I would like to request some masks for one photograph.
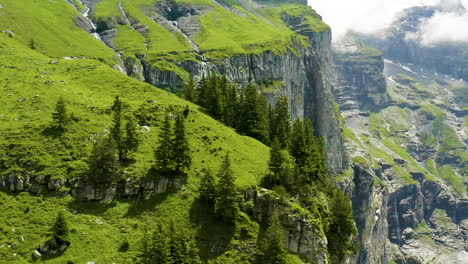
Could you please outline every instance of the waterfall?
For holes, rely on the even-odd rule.
[[[131,23],[128,18],[123,8],[122,3],[123,2],[119,2],[119,8],[125,20],[126,24],[131,26]]]
[[[396,220],[397,230],[397,240],[398,244],[400,244],[401,238],[401,233],[399,219],[398,210],[398,206],[396,198],[396,191],[393,196],[394,200],[394,216]]]
[[[85,17],[91,25],[93,29],[91,33],[95,38],[101,41],[101,39],[98,33],[97,32],[97,28],[93,21],[87,16],[89,16],[90,8],[86,6],[82,1],[81,3],[88,9],[83,13],[83,17]]]

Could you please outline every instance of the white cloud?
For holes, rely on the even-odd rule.
[[[419,32],[409,37],[414,39],[419,40],[422,45],[429,46],[441,43],[468,43],[468,12],[463,13],[451,12],[437,12],[434,16],[422,23],[420,27]]]
[[[461,14],[454,11],[454,6],[461,3],[468,9],[468,0],[308,0],[309,5],[316,10],[319,14],[323,16],[325,22],[332,26],[334,37],[336,39],[343,35],[349,30],[367,33],[377,32],[389,25],[397,13],[403,9],[414,6],[430,5],[434,5],[438,4],[443,9],[433,17],[422,24],[420,32],[416,34],[408,36],[408,38],[419,39],[424,45],[446,41],[453,42],[453,41],[460,42],[468,41],[468,16],[466,12]]]

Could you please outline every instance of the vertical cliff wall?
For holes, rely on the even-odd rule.
[[[244,11],[224,2],[220,3],[221,7],[231,11],[240,16],[245,16],[244,10],[250,11],[268,23],[273,24],[267,18],[257,13],[259,7],[266,8],[280,14],[274,19],[279,19],[283,26],[294,32],[288,44],[276,42],[244,46],[246,52],[234,52],[219,50],[202,50],[194,40],[203,29],[200,20],[206,13],[217,12],[217,6],[186,4],[168,0],[156,3],[150,7],[147,16],[172,33],[185,37],[192,50],[184,53],[171,52],[157,55],[156,62],[147,49],[152,43],[145,43],[146,50],[139,53],[130,53],[123,49],[121,55],[128,75],[147,82],[157,87],[170,89],[175,91],[183,86],[187,76],[191,74],[197,79],[215,73],[226,75],[229,80],[245,86],[250,81],[258,84],[281,83],[281,87],[273,90],[269,97],[273,103],[276,96],[288,96],[290,100],[292,119],[308,116],[312,119],[317,133],[325,138],[328,148],[329,166],[332,172],[342,172],[347,166],[347,160],[342,142],[337,114],[333,103],[331,35],[331,30],[311,8],[299,3],[289,3],[295,11],[281,11],[281,6],[266,2],[258,2],[254,7],[241,1]],[[124,6],[120,6],[120,17],[98,18],[97,27],[103,41],[109,46],[120,52],[118,42],[122,30],[120,24],[125,24],[139,34],[146,35],[151,28],[144,24],[142,18],[134,16]],[[317,29],[310,25],[312,20],[321,22],[321,28]],[[171,62],[171,56],[176,56],[189,59],[178,59]],[[213,58],[212,53],[223,53],[221,57]],[[278,46],[284,46],[279,52]]]

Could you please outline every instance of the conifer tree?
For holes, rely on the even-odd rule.
[[[225,103],[224,118],[224,123],[229,126],[235,128],[237,128],[237,124],[236,120],[238,119],[239,103],[239,101],[237,89],[234,85],[228,85]]]
[[[138,264],[151,264],[152,253],[151,250],[152,250],[150,240],[146,231],[145,230],[143,237],[141,241],[141,246],[140,251],[138,255]]]
[[[231,161],[228,153],[225,157],[219,172],[218,174],[219,182],[217,186],[217,197],[215,201],[215,213],[227,222],[234,222],[238,214],[239,210],[237,199],[237,191],[235,186],[233,173],[231,167]]]
[[[68,238],[69,232],[67,223],[64,215],[63,212],[59,212],[53,227],[53,236],[58,246],[59,245],[70,243]]]
[[[55,112],[52,113],[53,124],[55,128],[61,131],[63,131],[65,128],[69,120],[67,113],[66,103],[62,97],[60,97],[56,104],[55,108]]]
[[[190,263],[190,260],[188,260],[188,256],[186,254],[186,241],[184,237],[179,233],[174,232],[176,231],[170,231],[174,233],[171,236],[170,249],[171,263],[182,263],[180,264]]]
[[[210,114],[211,115],[215,118],[219,120],[222,118],[222,110],[223,112],[222,105],[222,94],[219,85],[219,78],[217,74],[213,72],[213,75],[209,78],[208,87],[208,96],[207,105],[205,106]]]
[[[213,175],[208,169],[204,168],[202,171],[202,177],[200,183],[200,189],[199,187],[200,195],[201,199],[202,199],[211,203],[214,203],[216,192],[216,184],[215,179]]]
[[[291,154],[295,159],[299,167],[303,167],[305,163],[306,155],[306,144],[305,140],[303,124],[301,120],[297,118],[293,124],[293,128],[291,133],[290,142],[290,152]]]
[[[268,108],[267,100],[265,95],[263,94],[259,94],[257,98],[257,106],[255,110],[255,115],[258,121],[257,126],[253,132],[255,134],[257,134],[256,138],[266,144],[270,143],[269,131]]]
[[[331,215],[330,224],[326,234],[328,241],[328,250],[331,254],[332,263],[342,263],[352,252],[353,243],[349,238],[357,234],[357,230],[353,220],[354,219],[352,207],[348,197],[336,187],[332,199],[330,213]]]
[[[188,243],[187,241],[186,244],[186,255],[188,260],[190,260],[186,263],[191,264],[201,264],[202,262],[199,255],[199,250],[194,239],[189,239]]]
[[[257,87],[254,84],[250,83],[243,93],[241,105],[241,116],[240,131],[248,136],[253,137],[263,142],[268,143],[269,138],[268,133],[268,110],[265,95],[259,95]]]
[[[259,264],[282,264],[286,263],[286,249],[285,251],[286,243],[286,233],[277,215],[275,215],[270,219],[270,224],[260,245],[260,250],[259,254],[258,259]]]
[[[29,43],[29,47],[34,50],[35,50],[37,45],[36,44],[35,40],[33,38],[31,39],[30,39]]]
[[[119,98],[119,96],[116,96],[112,108],[113,114],[112,127],[110,132],[113,139],[117,147],[118,152],[119,160],[123,160],[124,156],[123,138],[122,131],[122,103]]]
[[[296,164],[294,158],[290,155],[289,151],[285,149],[281,149],[279,141],[275,138],[271,147],[269,164],[270,174],[266,178],[268,187],[275,186],[282,186],[290,189],[294,187],[295,181],[294,177],[296,173]]]
[[[123,159],[127,159],[130,154],[134,152],[138,149],[140,143],[139,136],[138,128],[134,118],[130,117],[129,117],[125,127],[125,137],[123,141]]]
[[[327,161],[328,160],[327,155],[325,139],[326,138],[322,137],[315,139],[318,143],[318,150],[320,159],[319,160],[318,170],[319,176],[319,180],[327,186],[328,186],[335,183],[331,179],[331,177],[329,177],[329,173]]]
[[[190,77],[188,82],[185,86],[183,92],[183,98],[191,102],[196,102],[196,83],[194,79],[193,74],[190,74]]]
[[[115,144],[113,138],[109,137],[99,137],[96,141],[94,145],[92,153],[88,160],[89,168],[88,178],[96,185],[109,185],[115,182],[119,177],[119,161],[117,157],[118,152]]]
[[[165,233],[162,225],[158,225],[157,230],[153,234],[153,238],[151,252],[151,259],[150,264],[169,264],[173,263],[171,256],[171,239]]]
[[[290,132],[291,128],[290,119],[289,107],[288,98],[283,96],[284,97],[280,97],[271,115],[270,120],[270,127],[271,125],[270,132],[271,130],[270,138],[273,140],[274,137],[276,137],[280,140],[281,148],[287,148],[289,144],[288,140],[290,136]]]
[[[201,106],[202,107],[207,108],[209,97],[208,85],[208,81],[204,74],[198,84],[197,89],[197,101],[196,99],[197,104]]]
[[[177,174],[181,174],[190,169],[191,163],[192,162],[190,154],[190,149],[188,141],[185,134],[185,128],[184,119],[183,115],[179,113],[176,116],[174,131],[174,136],[173,140],[171,144],[173,158],[172,162],[174,165],[174,172]]]
[[[283,161],[281,155],[281,147],[279,142],[277,138],[275,137],[271,146],[269,164],[270,173],[269,178],[269,184],[272,186],[278,184],[279,180],[277,177],[278,176],[281,169],[282,163]]]
[[[172,136],[172,132],[169,113],[166,112],[161,133],[158,146],[155,151],[155,168],[160,171],[167,172],[171,172],[174,170],[173,159]]]

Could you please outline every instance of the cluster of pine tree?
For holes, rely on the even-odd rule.
[[[270,112],[270,129],[271,145],[269,165],[270,172],[264,179],[263,186],[274,189],[284,188],[289,195],[293,194],[299,198],[299,202],[306,208],[317,208],[326,223],[325,230],[328,241],[328,248],[332,263],[340,263],[348,257],[354,246],[353,242],[343,238],[349,238],[358,233],[355,226],[352,207],[349,199],[336,185],[328,171],[324,138],[316,137],[311,120],[306,117],[303,121],[298,119],[293,122],[292,127],[289,119],[288,102],[283,98],[278,101],[275,109]],[[314,203],[312,197],[319,191],[325,193],[330,200],[328,210]],[[281,232],[279,228],[271,225],[277,233]],[[277,261],[270,260],[271,263],[282,263]],[[272,253],[268,255],[276,255]]]
[[[188,83],[181,92],[182,97],[205,108],[211,116],[229,126],[235,128],[238,132],[255,138],[267,144],[270,142],[269,130],[268,107],[266,97],[261,93],[256,85],[251,83],[244,89],[239,90],[235,84],[229,82],[226,77],[214,74],[208,78],[203,77],[197,84],[192,77]]]
[[[202,264],[198,252],[198,248],[194,239],[185,235],[182,233],[175,231],[174,225],[172,223],[168,229],[165,225],[160,224],[154,232],[151,238],[146,235],[143,237],[138,264]]]
[[[201,180],[200,191],[200,197],[214,207],[215,214],[225,221],[233,223],[236,219],[239,212],[238,198],[237,197],[238,193],[236,188],[234,175],[231,168],[231,161],[229,155],[226,155],[217,176],[219,180],[217,184],[211,172],[204,170]]]
[[[155,169],[160,172],[173,174],[176,175],[183,175],[187,173],[190,168],[192,162],[190,154],[190,147],[185,132],[185,116],[181,113],[177,113],[174,115],[167,112],[165,116],[160,137],[158,146],[155,151]],[[173,130],[171,123],[171,116],[175,116],[175,124]]]
[[[314,136],[314,131],[311,120],[307,118],[303,121],[297,118],[292,127],[287,123],[275,123],[278,124],[271,148],[269,166],[270,172],[264,180],[264,185],[270,188],[277,186],[284,186],[289,192],[296,193],[300,193],[304,188],[308,189],[312,186],[330,187],[332,182],[329,178],[323,139]],[[271,118],[278,118],[279,113]],[[281,138],[276,136],[281,134]]]
[[[134,119],[131,115],[127,115],[125,127],[123,124],[123,103],[117,95],[111,108],[113,113],[112,125],[109,136],[102,136],[97,138],[91,155],[88,160],[89,170],[87,180],[96,185],[108,185],[114,183],[120,179],[120,166],[131,159],[132,155],[138,148],[140,143],[140,139],[138,127]]]

